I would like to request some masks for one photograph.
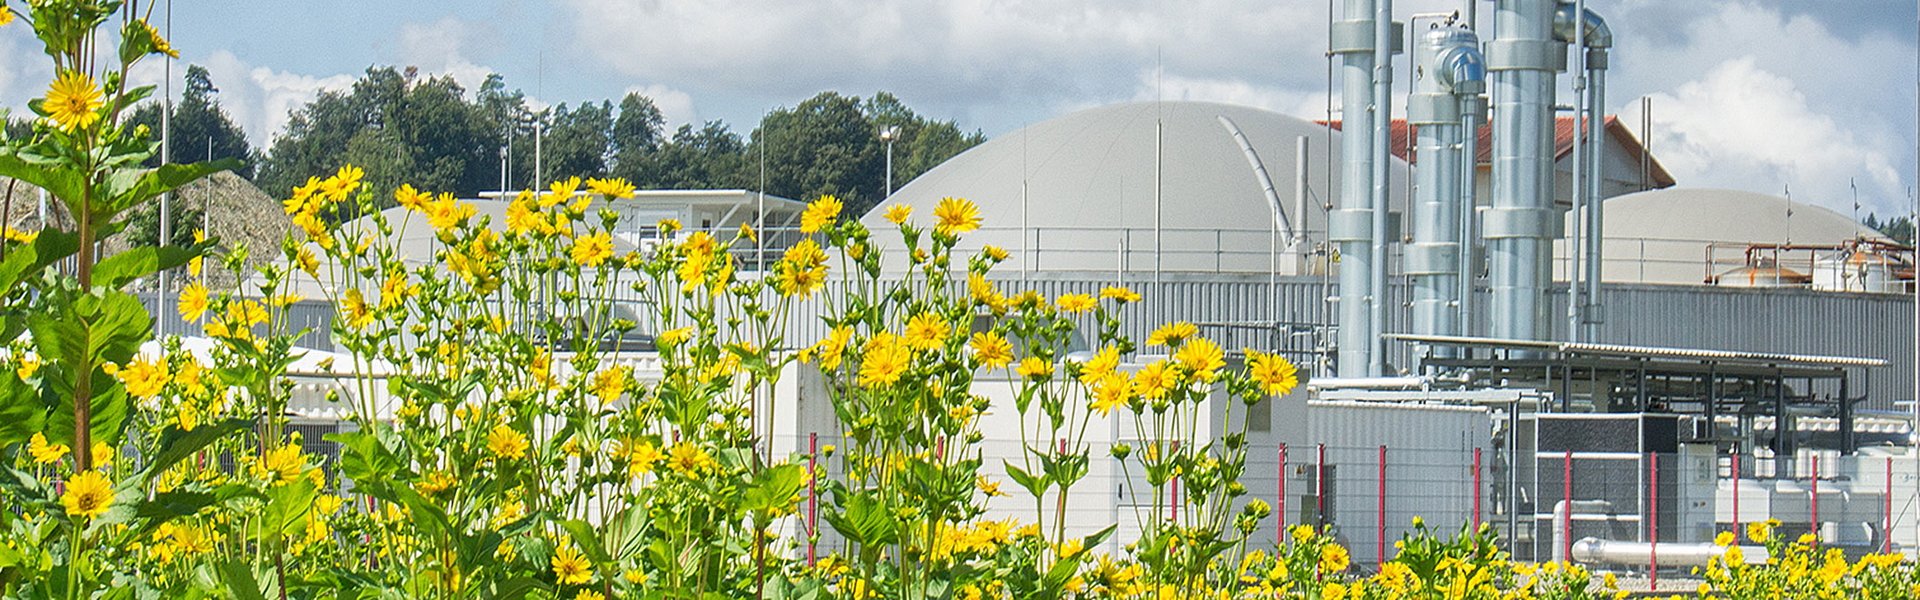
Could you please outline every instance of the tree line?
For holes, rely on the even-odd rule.
[[[533,108],[522,91],[509,88],[501,76],[492,74],[471,95],[449,76],[422,76],[411,68],[373,67],[347,90],[329,91],[291,113],[287,129],[257,156],[257,184],[276,194],[347,162],[360,166],[376,191],[410,183],[418,188],[472,196],[484,191],[545,186],[541,182],[573,177],[623,177],[642,189],[762,189],[776,195],[804,200],[822,194],[838,194],[854,209],[869,207],[884,196],[886,145],[879,132],[896,127],[893,180],[896,187],[984,139],[981,134],[963,132],[955,122],[923,118],[886,91],[865,99],[829,91],[768,113],[745,137],[720,121],[683,125],[669,132],[659,106],[648,96],[632,92],[621,98]]]
[[[772,109],[744,136],[720,120],[683,125],[669,131],[663,113],[651,97],[631,92],[621,98],[535,108],[521,90],[509,88],[502,76],[492,74],[472,93],[447,76],[424,76],[411,67],[372,66],[348,89],[326,91],[290,113],[287,127],[264,148],[254,148],[223,106],[207,69],[190,64],[181,101],[172,107],[170,152],[176,163],[233,157],[246,165],[237,172],[277,198],[311,177],[329,173],[345,162],[362,167],[367,183],[379,196],[405,182],[421,189],[472,197],[487,190],[537,188],[535,150],[539,146],[539,180],[619,176],[644,189],[753,189],[798,200],[834,193],[857,215],[882,199],[887,182],[885,128],[895,128],[892,183],[895,189],[947,159],[985,140],[981,133],[964,131],[955,123],[920,116],[891,93],[879,92],[866,99],[827,90],[794,106]],[[159,134],[164,108],[155,100],[140,105],[129,118]],[[157,215],[140,214],[132,227],[137,243],[152,243]],[[199,216],[174,210],[176,244],[185,242]],[[9,128],[27,128],[25,120],[11,120]]]

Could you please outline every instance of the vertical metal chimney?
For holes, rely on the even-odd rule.
[[[1612,42],[1610,30],[1604,19],[1589,11],[1584,14],[1583,36],[1587,47],[1585,64],[1588,78],[1588,103],[1594,116],[1586,157],[1588,161],[1586,232],[1584,237],[1588,244],[1585,266],[1587,271],[1584,278],[1587,289],[1584,295],[1588,304],[1582,311],[1584,332],[1581,339],[1591,342],[1598,342],[1599,325],[1606,321],[1600,298],[1604,255],[1604,220],[1603,199],[1604,166],[1603,155],[1606,126],[1606,107],[1605,84],[1609,50]]]
[[[1384,104],[1388,94],[1375,91],[1390,85],[1390,61],[1378,59],[1391,53],[1392,34],[1398,29],[1389,21],[1381,22],[1380,15],[1390,15],[1392,0],[1344,0],[1341,19],[1330,24],[1330,51],[1342,58],[1342,193],[1337,208],[1329,214],[1329,239],[1337,244],[1340,257],[1338,302],[1338,374],[1343,377],[1377,376],[1382,360],[1379,325],[1374,306],[1384,300],[1384,288],[1375,286],[1377,272],[1383,280],[1385,252],[1375,252],[1384,241],[1378,233],[1385,228],[1385,142],[1376,144],[1378,129],[1389,117]]]
[[[1489,260],[1490,316],[1489,334],[1493,337],[1536,340],[1550,337],[1549,305],[1546,294],[1551,275],[1551,243],[1558,230],[1552,193],[1554,72],[1564,67],[1565,45],[1553,39],[1555,0],[1497,0],[1495,10],[1496,39],[1487,45],[1487,67],[1491,72],[1494,103],[1491,176],[1492,198],[1483,226]]]
[[[1412,243],[1406,250],[1405,270],[1413,281],[1412,332],[1421,335],[1461,335],[1466,327],[1459,310],[1463,297],[1461,278],[1471,276],[1462,268],[1463,220],[1462,204],[1472,205],[1472,193],[1461,184],[1474,157],[1464,155],[1466,137],[1478,133],[1465,130],[1463,116],[1470,116],[1484,87],[1484,67],[1476,34],[1449,21],[1425,33],[1415,48],[1415,83],[1407,108],[1409,124],[1417,127],[1417,147],[1419,166],[1415,169]]]

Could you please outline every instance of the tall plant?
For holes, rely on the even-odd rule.
[[[0,7],[0,27],[24,20],[41,43],[55,76],[45,95],[28,103],[35,117],[30,135],[0,140],[0,175],[44,189],[75,222],[73,230],[9,231],[0,249],[0,293],[5,299],[0,335],[16,349],[15,363],[34,366],[8,372],[0,405],[0,446],[32,457],[38,473],[16,471],[1,484],[23,510],[0,517],[12,532],[28,532],[23,543],[0,553],[0,584],[16,579],[46,597],[85,597],[115,567],[98,556],[210,501],[151,493],[154,478],[172,462],[212,440],[213,427],[194,435],[176,428],[164,429],[147,449],[154,452],[139,470],[112,460],[128,432],[131,399],[146,383],[118,375],[153,334],[148,313],[127,287],[158,271],[177,267],[204,253],[210,244],[140,248],[102,256],[99,242],[125,229],[127,212],[192,181],[238,165],[234,161],[141,167],[159,149],[147,128],[126,126],[121,119],[130,106],[151,95],[153,86],[129,86],[128,71],[142,59],[176,53],[142,15],[132,14],[125,1],[69,0]]]

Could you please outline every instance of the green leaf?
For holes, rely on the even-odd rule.
[[[803,487],[806,473],[804,468],[796,464],[785,464],[762,470],[743,491],[741,508],[750,511],[774,510],[792,506],[797,501],[799,493]]]
[[[159,436],[158,449],[144,469],[144,476],[149,479],[157,477],[179,462],[193,455],[209,445],[229,435],[250,430],[255,426],[251,419],[228,419],[198,427],[190,431],[182,431],[176,426],[168,425]]]
[[[238,600],[267,600],[261,590],[260,585],[246,564],[233,561],[224,561],[218,564],[217,570],[221,584],[225,587],[224,591],[228,597]]]
[[[243,163],[235,159],[227,158],[214,161],[188,164],[169,164],[154,168],[122,169],[113,170],[105,179],[100,194],[105,201],[96,203],[94,207],[97,221],[103,222],[110,221],[115,215],[141,203],[217,172],[233,170],[242,167]]]
[[[79,170],[60,165],[29,162],[18,155],[9,153],[0,153],[0,176],[9,177],[45,190],[53,197],[71,205],[81,197],[85,178]]]
[[[7,447],[29,440],[34,433],[42,432],[50,407],[43,400],[39,387],[18,379],[16,374],[10,372],[4,375],[7,380],[4,390],[0,390],[0,447]]]
[[[580,520],[569,520],[561,523],[562,528],[568,532],[576,544],[596,566],[611,564],[609,558],[601,542],[592,525]]]
[[[313,501],[319,493],[310,480],[302,478],[293,482],[275,486],[267,491],[267,505],[261,526],[270,535],[283,535],[294,530],[312,510]]]
[[[135,280],[163,270],[175,268],[185,264],[194,257],[202,256],[210,244],[189,246],[137,247],[115,254],[98,263],[93,273],[93,285],[113,289],[118,289]]]
[[[1044,474],[1039,476],[1032,475],[1009,461],[1003,461],[1004,466],[1010,478],[1035,497],[1043,496],[1051,483],[1048,477]]]

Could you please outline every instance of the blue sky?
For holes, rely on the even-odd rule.
[[[544,104],[603,99],[638,90],[656,98],[673,124],[721,118],[744,132],[765,112],[829,89],[862,96],[892,90],[920,112],[994,135],[1076,109],[1127,100],[1160,98],[1225,101],[1318,118],[1326,101],[1324,47],[1328,3],[1321,0],[533,0],[273,2],[229,0],[175,0],[173,38],[185,61],[209,66],[226,106],[261,145],[282,127],[286,114],[322,89],[345,86],[370,64],[413,65],[472,84],[494,71]],[[1639,97],[1653,97],[1653,150],[1684,185],[1730,187],[1776,194],[1789,185],[1797,198],[1849,212],[1852,180],[1870,211],[1905,211],[1907,190],[1915,183],[1916,16],[1914,0],[1589,0],[1588,7],[1608,18],[1617,37],[1609,109],[1637,124]],[[47,69],[25,27],[0,27],[0,105],[18,107],[45,88]],[[1458,9],[1465,0],[1400,0],[1397,14]],[[137,77],[158,82],[157,63]]]

